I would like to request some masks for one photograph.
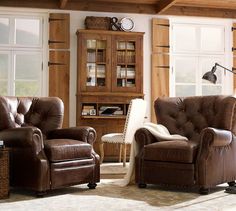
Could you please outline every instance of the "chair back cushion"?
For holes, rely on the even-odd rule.
[[[190,140],[199,140],[200,134],[202,130],[207,127],[212,127],[222,129],[229,130],[236,134],[236,117],[235,113],[236,109],[236,98],[229,96],[224,96],[216,95],[214,96],[201,96],[187,97],[159,98],[155,101],[154,106],[156,114],[157,122],[166,126],[171,134],[179,134],[185,136]]]
[[[123,142],[127,143],[131,143],[133,141],[135,132],[139,128],[143,125],[146,113],[146,101],[142,100],[144,99],[137,99],[139,98],[131,100],[128,110],[123,135]]]
[[[42,97],[38,98],[30,97],[5,97],[1,96],[0,99],[0,130],[15,127],[29,126],[33,126],[37,127],[41,129],[42,133],[46,135],[48,131],[55,129],[60,128],[62,124],[64,108],[63,103],[59,98],[53,97]]]

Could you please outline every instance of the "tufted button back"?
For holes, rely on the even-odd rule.
[[[232,128],[232,122],[236,120],[235,114],[236,106],[236,98],[229,96],[214,95],[216,96],[201,96],[187,97],[159,98],[155,101],[154,105],[157,121],[159,124],[163,124],[167,127],[171,134],[179,134],[185,136],[189,139],[198,141],[202,130],[207,127],[213,127],[233,131],[236,135],[236,128]],[[228,117],[232,119],[232,121],[227,121]]]
[[[63,119],[64,109],[63,102],[59,98],[55,97],[42,97],[38,98],[30,97],[6,97],[0,96],[0,116],[1,114],[0,123],[0,130],[15,127],[29,126],[33,126],[37,127],[41,129],[42,133],[46,135],[48,131],[59,128],[61,127]]]

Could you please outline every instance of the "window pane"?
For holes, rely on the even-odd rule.
[[[205,51],[211,51],[215,53],[218,52],[223,52],[224,50],[224,29],[219,27],[202,27],[201,30],[201,49]]]
[[[0,95],[8,95],[7,90],[7,81],[0,81]]]
[[[190,58],[186,57],[184,58],[177,58],[175,61],[175,79],[176,83],[194,83],[196,80],[196,72],[195,68],[197,64],[197,62],[195,58]]]
[[[42,59],[40,54],[16,54],[15,57],[15,78],[18,79],[32,79],[37,80],[40,78],[41,68]]]
[[[40,20],[38,19],[17,19],[15,20],[16,28],[16,44],[27,45],[33,45],[33,46],[41,44],[40,43]]]
[[[9,44],[9,19],[7,18],[0,18],[0,44]]]
[[[202,95],[218,95],[222,94],[222,87],[220,86],[203,86],[202,89]]]
[[[16,81],[15,84],[15,96],[39,96],[40,92],[39,91],[39,87],[40,87],[38,82],[32,81],[33,82],[25,81]]]
[[[179,25],[175,25],[173,28],[174,42],[174,50],[175,52],[182,51],[196,51],[198,47],[197,40],[197,31],[196,27],[192,26],[182,25],[184,26]]]
[[[0,79],[7,79],[8,77],[8,54],[1,54],[0,52]]]
[[[195,90],[195,86],[193,85],[176,85],[176,94],[175,96],[183,97],[188,96],[195,96],[196,94]]]

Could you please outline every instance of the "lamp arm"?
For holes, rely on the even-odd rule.
[[[215,66],[218,66],[234,74],[236,74],[236,72],[234,72],[234,71],[227,68],[217,63],[215,63]],[[234,68],[233,67],[233,69],[234,69]]]

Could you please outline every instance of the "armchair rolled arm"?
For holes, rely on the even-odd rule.
[[[94,128],[87,126],[78,126],[80,127],[75,127],[60,129],[53,130],[48,133],[47,136],[48,139],[61,139],[65,138],[68,139],[72,139],[76,140],[83,141],[92,145],[96,139],[96,132]]]
[[[201,133],[201,140],[202,144],[206,146],[207,144],[209,147],[212,146],[218,147],[223,146],[221,147],[226,146],[230,144],[233,138],[232,132],[227,130],[218,129],[210,127],[203,129]]]
[[[0,139],[2,139],[7,147],[14,147],[18,148],[25,147],[29,147],[33,149],[37,154],[43,149],[43,140],[41,130],[35,127],[22,127],[18,128],[13,128],[0,131]]]
[[[152,135],[150,131],[144,128],[142,128],[138,129],[135,133],[135,140],[138,146],[139,151],[141,151],[141,150],[144,146],[158,141],[157,138]]]

